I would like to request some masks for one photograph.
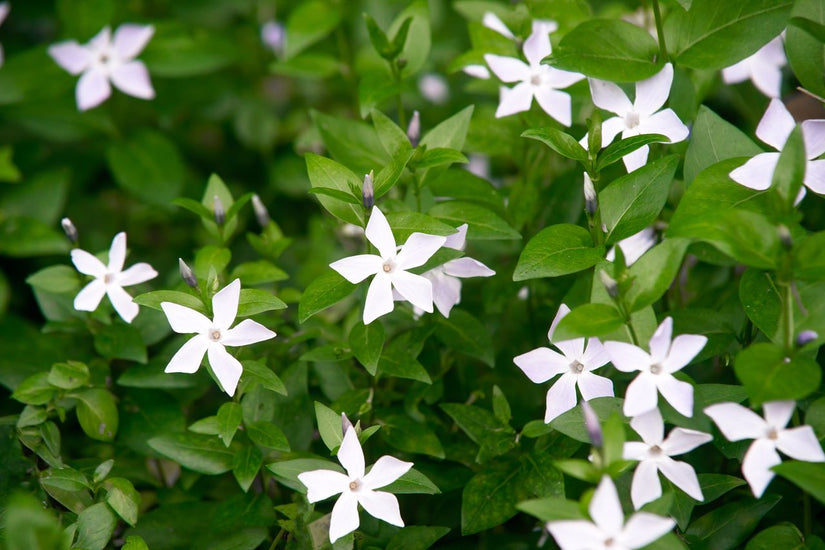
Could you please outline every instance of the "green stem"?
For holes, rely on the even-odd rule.
[[[403,106],[401,86],[401,79],[400,72],[394,62],[391,62],[390,65],[392,77],[394,82],[399,85],[399,90],[396,96],[396,105],[398,114],[399,126],[406,131],[407,123]]]
[[[658,0],[652,0],[652,5],[656,26],[659,46],[661,62],[665,63],[668,61],[668,57],[661,14]]]
[[[782,286],[783,292],[782,296],[783,306],[783,317],[782,315],[784,341],[786,353],[790,354],[793,350],[794,346],[794,330],[793,309],[794,301],[791,283],[784,283]]]

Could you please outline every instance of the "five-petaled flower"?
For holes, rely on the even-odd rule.
[[[403,246],[398,250],[392,231],[385,217],[378,207],[374,207],[365,231],[367,240],[378,249],[379,254],[364,254],[348,257],[334,262],[329,265],[351,283],[359,283],[371,275],[374,276],[367,293],[363,316],[363,324],[368,324],[377,318],[394,310],[393,288],[405,299],[421,310],[429,312],[433,312],[433,290],[431,280],[406,271],[423,265],[446,241],[445,237],[416,232],[411,234]]]
[[[613,385],[610,379],[591,373],[608,362],[608,358],[602,345],[596,338],[590,338],[585,346],[585,338],[560,341],[553,341],[554,332],[561,319],[568,314],[570,309],[562,303],[548,332],[548,338],[562,353],[556,352],[544,346],[513,358],[514,363],[535,383],[542,383],[561,373],[559,378],[546,394],[546,406],[545,423],[549,423],[558,416],[574,407],[577,402],[576,385],[585,401],[598,397],[614,396]]]
[[[154,34],[154,27],[134,24],[123,24],[115,31],[113,37],[109,27],[105,27],[84,46],[73,40],[58,43],[49,47],[49,54],[61,67],[73,75],[83,73],[78,82],[76,89],[76,99],[78,108],[83,111],[96,107],[111,95],[111,84],[126,94],[143,99],[153,99],[155,95],[146,66],[140,61],[134,59],[144,48]]]
[[[298,475],[298,479],[307,487],[307,498],[311,504],[341,493],[332,510],[329,532],[330,541],[334,543],[339,538],[357,529],[360,523],[358,512],[358,503],[373,517],[399,527],[404,527],[397,498],[391,493],[375,490],[389,485],[407,472],[414,464],[386,455],[379,458],[369,472],[365,474],[365,461],[363,452],[355,428],[349,427],[346,431],[337,455],[339,461],[346,470],[346,474],[337,471],[322,469],[304,472]]]
[[[722,75],[724,82],[730,84],[739,83],[749,79],[753,82],[754,86],[768,97],[775,98],[780,97],[782,78],[782,68],[788,63],[784,50],[783,38],[781,34],[769,42],[751,56],[733,65],[722,70]]]
[[[694,430],[676,427],[664,438],[664,423],[658,408],[632,418],[630,425],[642,437],[642,442],[629,441],[624,444],[623,459],[639,461],[634,473],[631,489],[631,499],[636,510],[662,495],[661,486],[657,473],[660,472],[675,485],[696,500],[700,501],[704,499],[696,474],[692,466],[685,462],[673,460],[672,456],[688,452],[713,439],[711,435]]]
[[[568,87],[584,78],[581,74],[561,70],[541,64],[541,60],[552,52],[549,34],[556,26],[548,21],[533,25],[533,31],[523,44],[523,52],[528,64],[515,58],[491,54],[485,54],[485,60],[494,74],[503,82],[508,83],[518,82],[512,89],[502,86],[500,90],[500,101],[495,116],[502,117],[529,110],[534,97],[544,112],[566,126],[570,126],[572,119],[570,94],[558,90]]]
[[[682,141],[688,137],[689,131],[671,108],[661,109],[668,99],[673,78],[673,69],[671,64],[666,64],[660,72],[653,76],[636,84],[635,100],[631,102],[623,90],[614,83],[595,79],[589,79],[591,93],[594,104],[598,107],[618,115],[604,121],[601,128],[602,138],[602,147],[607,147],[620,132],[623,139],[643,134],[661,134],[667,137],[671,143]],[[638,169],[646,163],[650,147],[645,145],[622,158],[628,172]],[[582,143],[587,144],[585,136]]]
[[[644,547],[659,539],[675,526],[674,520],[645,512],[638,512],[630,516],[626,523],[614,483],[608,476],[604,476],[595,491],[588,507],[588,511],[592,521],[582,520],[562,520],[548,522],[546,526],[562,550],[632,550]]]
[[[649,341],[650,353],[632,344],[610,341],[603,344],[614,366],[619,370],[625,372],[639,372],[638,376],[628,385],[624,402],[624,415],[633,417],[658,407],[658,391],[682,415],[691,417],[693,413],[693,386],[689,383],[676,379],[672,374],[688,364],[702,349],[708,340],[705,336],[687,334],[678,336],[672,340],[672,317],[667,317],[658,327]]]
[[[825,153],[825,118],[816,120],[806,120],[801,123],[801,129],[807,159],[803,181],[804,185],[814,192],[820,194],[825,194],[825,160],[813,160]],[[773,98],[755,130],[758,138],[778,151],[782,150],[796,123],[781,100]],[[771,186],[774,171],[780,156],[780,152],[766,152],[755,155],[744,164],[730,172],[730,178],[742,185],[755,190],[765,190]],[[797,204],[804,196],[806,188],[802,187],[796,199]]]
[[[113,238],[109,252],[107,265],[90,253],[80,249],[72,249],[71,254],[72,261],[78,271],[95,278],[82,289],[74,299],[74,309],[81,311],[94,311],[98,306],[104,294],[106,294],[115,310],[124,321],[129,323],[139,314],[139,307],[122,287],[134,285],[150,280],[159,274],[147,263],[138,263],[123,271],[126,254],[126,233],[120,232]]]
[[[171,359],[165,369],[166,373],[195,373],[199,368],[205,354],[213,371],[224,391],[231,396],[234,394],[243,370],[242,364],[226,350],[225,346],[244,346],[275,338],[276,333],[253,320],[247,319],[230,329],[236,317],[240,298],[240,279],[236,279],[212,296],[213,320],[190,308],[169,302],[162,302],[161,307],[167,318],[173,331],[182,334],[197,334],[187,341]]]
[[[764,419],[748,408],[733,402],[719,403],[708,407],[703,410],[716,424],[724,436],[731,441],[750,439],[754,440],[745,454],[742,463],[742,473],[749,484],[756,498],[760,498],[775,475],[771,468],[782,462],[777,450],[795,459],[812,462],[825,462],[825,456],[812,428],[806,425],[785,429],[796,407],[795,400],[767,402],[763,404]]]

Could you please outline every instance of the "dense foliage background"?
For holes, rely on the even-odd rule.
[[[544,424],[546,384],[532,384],[512,358],[547,344],[547,331],[562,302],[573,310],[556,334],[636,343],[644,349],[660,321],[672,316],[676,334],[706,335],[708,344],[679,377],[695,385],[695,414],[686,418],[659,398],[666,423],[713,434],[715,440],[682,457],[696,469],[706,500],[700,504],[665,480],[662,496],[644,509],[676,519],[677,529],[654,544],[658,548],[823,548],[824,464],[787,461],[762,498],[755,499],[739,470],[748,442],[729,443],[701,410],[727,400],[757,408],[769,401],[798,400],[791,425],[809,424],[825,438],[825,410],[818,350],[825,337],[824,199],[812,191],[796,206],[807,160],[801,131],[790,133],[769,190],[740,186],[727,174],[764,149],[753,134],[770,101],[750,82],[724,84],[719,71],[747,58],[783,32],[787,59],[780,96],[797,120],[823,118],[825,2],[818,0],[529,0],[511,3],[480,0],[16,0],[0,31],[5,60],[0,70],[0,501],[0,538],[8,549],[327,548],[330,502],[308,504],[298,473],[333,466],[342,437],[341,412],[358,425],[368,465],[386,453],[414,463],[414,469],[387,489],[399,495],[403,530],[362,513],[360,530],[335,542],[335,548],[530,548],[555,544],[542,528],[547,521],[585,516],[592,490],[605,473],[614,478],[628,516],[633,462],[622,460],[622,443],[638,437],[622,414],[622,395],[633,376],[606,365],[598,373],[613,379],[616,396],[591,401],[604,426],[604,446],[593,450],[578,407]],[[518,57],[535,20],[553,20],[553,66],[633,88],[672,62],[674,73],[668,105],[691,130],[689,139],[669,145],[646,139],[599,152],[598,141],[575,143],[612,114],[594,107],[587,79],[570,86],[572,125],[561,125],[534,102],[528,111],[496,118],[500,81],[474,78],[460,69],[485,63],[485,53]],[[419,316],[406,304],[366,326],[361,322],[367,284],[351,285],[328,267],[331,262],[370,250],[362,235],[370,209],[362,206],[363,175],[373,172],[375,204],[386,214],[399,245],[415,231],[446,236],[468,223],[466,254],[495,270],[494,277],[464,279],[460,304],[446,318],[437,311]],[[245,371],[234,398],[221,391],[204,365],[194,376],[162,372],[188,336],[173,333],[159,303],[169,301],[211,313],[211,295],[238,277],[243,285],[238,317],[251,317],[278,333],[274,340],[236,349]],[[49,57],[48,46],[68,39],[85,44],[106,25],[152,24],[155,34],[138,57],[148,68],[156,98],[142,101],[116,90],[101,106],[80,112],[74,92],[77,80]],[[80,248],[105,257],[115,233],[128,233],[128,265],[148,261],[160,276],[128,290],[142,307],[133,323],[123,322],[105,299],[94,313],[75,311],[72,299],[90,279],[75,272],[60,219],[72,219]],[[652,225],[659,243],[629,268],[623,254],[605,255],[619,241]],[[622,154],[650,141],[648,164],[627,176]],[[582,182],[585,169],[594,181],[598,207],[586,213]],[[488,11],[500,17],[514,38],[481,23]],[[199,285],[191,289],[180,277],[179,257],[192,268]],[[445,248],[417,273],[462,255]],[[420,116],[420,140],[405,136],[415,110]],[[252,208],[253,192],[269,213]]]

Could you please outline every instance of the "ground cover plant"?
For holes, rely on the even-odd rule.
[[[825,99],[825,0],[306,0],[15,0],[0,3],[0,135],[0,544],[9,550],[550,548],[573,549],[825,549],[825,409],[819,351],[825,339]]]

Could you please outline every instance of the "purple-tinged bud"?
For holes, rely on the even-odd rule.
[[[342,424],[342,434],[344,434],[345,435],[348,429],[353,428],[353,425],[344,412],[341,416]]]
[[[778,236],[781,244],[786,250],[790,250],[793,246],[793,241],[792,236],[788,228],[784,225],[780,224],[777,229]]]
[[[588,216],[592,217],[596,212],[598,208],[598,199],[596,191],[592,181],[588,174],[585,171],[584,176],[584,182],[583,187],[585,202],[585,209]]]
[[[61,225],[64,232],[67,238],[72,244],[76,244],[78,240],[78,232],[72,221],[68,217],[64,217],[61,221]]]
[[[804,330],[797,335],[796,339],[796,343],[797,347],[803,347],[818,338],[818,333],[812,330]]]
[[[226,219],[226,213],[225,208],[223,204],[218,195],[214,195],[213,200],[213,212],[216,223],[221,226],[225,223]]]
[[[608,294],[611,298],[617,298],[619,295],[618,285],[617,281],[608,274],[603,270],[599,270],[599,275],[600,279],[606,290]]]
[[[365,175],[362,190],[362,202],[364,207],[369,210],[373,207],[374,203],[373,171],[369,172],[371,173]]]
[[[251,199],[253,207],[254,212],[259,225],[263,228],[267,227],[270,221],[270,217],[268,211],[258,195],[254,194]]]
[[[413,147],[417,147],[420,137],[421,127],[420,116],[419,111],[415,110],[408,126],[407,132],[407,136],[410,142]]]
[[[583,413],[585,426],[590,440],[593,446],[597,448],[601,448],[603,444],[603,437],[600,422],[595,412],[586,400],[580,403]]]
[[[179,266],[180,274],[185,283],[189,286],[193,288],[198,288],[198,282],[196,277],[194,273],[190,267],[179,257]]]

